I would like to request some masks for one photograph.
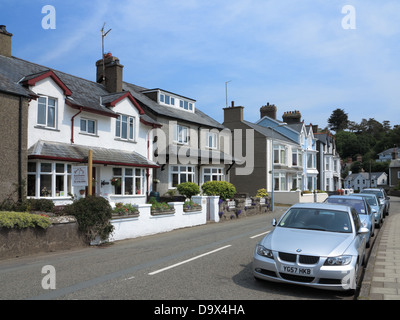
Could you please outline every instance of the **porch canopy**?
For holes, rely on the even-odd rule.
[[[99,164],[119,166],[128,166],[137,167],[156,168],[160,167],[154,162],[149,160],[145,157],[134,151],[124,151],[115,149],[78,145],[66,143],[47,141],[40,140],[28,149],[28,159],[42,159],[58,161],[84,163],[88,162],[88,158],[89,150],[92,150],[93,154],[93,164]]]

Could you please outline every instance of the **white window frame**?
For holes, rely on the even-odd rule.
[[[189,144],[189,132],[190,128],[189,127],[178,124],[175,127],[174,138],[174,142],[180,144],[185,144],[185,145]]]
[[[287,183],[287,178],[285,173],[283,172],[274,172],[274,191],[287,191],[288,186]],[[278,180],[278,183],[275,181]]]
[[[36,121],[37,125],[45,128],[56,129],[57,129],[57,125],[58,121],[57,122],[58,112],[58,102],[57,98],[46,96],[39,96],[37,106],[37,110]],[[54,124],[49,124],[49,114],[51,109],[54,109]],[[39,122],[39,117],[40,119],[39,113],[43,113],[44,110],[44,117],[43,121]],[[49,100],[54,101],[54,106],[49,104]],[[46,101],[43,103],[44,102],[40,101],[44,99]],[[44,109],[43,111],[43,107],[44,105]]]
[[[274,155],[273,163],[277,165],[281,164],[282,165],[286,165],[287,163],[287,148],[283,145],[274,145],[274,152],[273,157]],[[275,151],[278,151],[278,157],[275,157]]]
[[[176,186],[183,182],[195,182],[195,166],[185,165],[171,165],[170,168],[170,188],[176,188]],[[174,175],[177,175],[177,182],[174,186]]]
[[[136,118],[133,116],[123,114],[119,114],[117,119],[116,120],[115,134],[116,138],[123,140],[130,141],[136,141]],[[123,127],[125,122],[126,122],[126,138],[125,135],[123,137]],[[125,117],[126,121],[124,121]]]
[[[146,194],[144,189],[146,176],[145,175],[145,169],[141,168],[133,167],[113,167],[113,178],[118,178],[122,180],[120,186],[113,186],[113,195],[124,196],[133,196],[137,195],[137,196]],[[116,174],[116,170],[121,170],[121,174],[117,173]],[[132,182],[128,183],[131,178]]]
[[[80,133],[82,133],[90,135],[97,135],[97,121],[93,119],[85,118],[82,117],[80,120]],[[89,132],[89,122],[92,122],[94,127],[94,132]],[[85,123],[84,126],[84,128],[82,128],[82,124],[83,122]]]
[[[48,161],[38,162],[33,162],[29,161],[28,163],[35,164],[34,170],[30,170],[29,165],[28,166],[28,182],[30,177],[35,177],[34,194],[29,194],[29,188],[27,189],[28,197],[39,198],[58,198],[62,197],[64,198],[69,197],[67,193],[72,193],[72,189],[71,164],[60,162],[52,162]],[[63,177],[62,186],[63,191],[57,189],[57,183],[58,177]],[[50,185],[45,185],[44,177],[50,177]],[[50,165],[50,171],[43,170],[42,164],[45,165]],[[59,166],[62,166],[62,171],[58,170]]]
[[[204,183],[210,181],[225,181],[225,179],[224,168],[220,167],[204,167],[206,168],[202,168],[202,183]],[[206,179],[206,176],[210,178]]]
[[[218,140],[218,134],[214,132],[207,132],[206,139],[206,147],[210,148],[211,149],[216,149],[219,147],[217,146]]]

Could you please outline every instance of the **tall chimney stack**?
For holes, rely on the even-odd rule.
[[[296,111],[289,111],[284,113],[282,117],[283,121],[289,124],[298,123],[302,122],[301,121],[301,115],[300,111],[294,110]]]
[[[271,106],[268,102],[267,105],[262,106],[260,109],[260,117],[262,118],[266,116],[275,120],[276,120],[277,107],[273,104]]]
[[[0,55],[6,56],[7,57],[11,57],[11,39],[13,35],[6,30],[6,26],[4,25],[0,25]]]
[[[103,59],[97,61],[96,64],[97,70],[96,77],[96,81],[103,84],[105,86],[106,90],[112,93],[118,92],[122,92],[123,82],[123,65],[121,65],[119,59],[115,57],[109,53],[104,56],[104,69],[103,67]],[[105,71],[105,74],[103,78],[103,68]]]

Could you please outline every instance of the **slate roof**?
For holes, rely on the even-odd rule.
[[[270,129],[272,128],[262,126],[243,120],[243,124],[244,123],[258,132],[265,136],[270,138],[274,138],[274,140],[279,140],[285,142],[292,143],[298,145],[299,145],[299,143],[289,138],[275,130]]]
[[[14,57],[8,57],[0,55],[0,91],[26,96],[33,96],[33,93],[20,83],[43,74],[50,70],[54,72],[56,75],[72,93],[66,100],[69,105],[76,108],[84,107],[86,111],[99,112],[106,115],[113,116],[117,115],[111,108],[103,105],[108,102],[124,93],[109,93],[102,84],[81,78],[56,70],[27,61]],[[181,109],[161,105],[147,97],[143,92],[149,89],[125,82],[123,82],[123,89],[130,92],[147,114],[148,117],[144,117],[147,122],[151,122],[155,124],[160,124],[154,118],[161,115],[178,120],[186,121],[204,126],[222,129],[224,128],[221,124],[204,113],[196,107],[194,113],[182,111]]]
[[[142,103],[144,109],[151,112],[156,116],[164,116],[173,119],[177,119],[197,124],[208,127],[223,129],[225,127],[215,120],[204,113],[196,106],[194,113],[182,110],[177,108],[161,105],[156,102],[142,92],[149,91],[149,89],[125,82],[123,84],[123,89],[131,92],[132,96],[138,101]]]
[[[28,159],[35,159],[62,160],[74,162],[87,162],[88,153],[90,148],[93,152],[93,163],[102,164],[108,164],[130,166],[138,166],[156,168],[160,167],[155,162],[151,161],[139,154],[133,151],[130,152],[113,149],[80,145],[40,140],[28,149]]]

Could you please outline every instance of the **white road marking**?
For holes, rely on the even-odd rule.
[[[260,234],[255,235],[249,238],[253,239],[258,237],[269,233],[270,232],[272,231],[268,231]]]
[[[189,259],[161,269],[149,273],[149,275],[154,275],[161,272],[165,271],[183,264],[187,263],[205,256],[219,251],[225,249],[229,247],[231,247],[231,245],[228,245],[205,253],[194,257]]]

